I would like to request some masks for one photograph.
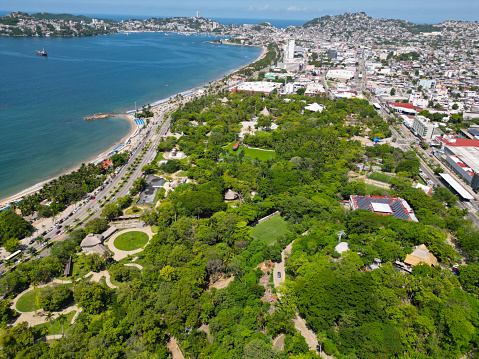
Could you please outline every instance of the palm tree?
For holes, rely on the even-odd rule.
[[[36,292],[35,299],[35,314],[37,314],[37,310],[39,306],[39,292],[37,290],[38,283],[35,281],[31,284],[33,284],[34,290]]]
[[[48,312],[46,318],[46,320],[50,322],[52,331],[52,335],[54,335],[53,329],[53,325],[52,322],[54,319],[54,315],[50,312]]]
[[[36,251],[35,248],[31,247],[27,248],[26,252],[32,256],[34,255]]]
[[[59,314],[57,318],[60,322],[62,326],[62,338],[64,335],[64,322],[65,322],[67,318],[65,314]]]

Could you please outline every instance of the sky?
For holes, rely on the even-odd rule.
[[[338,0],[334,1],[316,0],[248,0],[236,1],[214,0],[141,0],[52,0],[0,0],[0,10],[9,12],[17,10],[29,13],[40,12],[83,14],[116,14],[136,16],[140,18],[178,16],[195,16],[196,11],[200,11],[200,16],[210,18],[280,19],[303,20],[308,20],[326,15],[335,15],[347,12],[363,12],[374,18],[385,18],[406,20],[416,23],[436,23],[447,20],[479,21],[479,0],[473,0]]]

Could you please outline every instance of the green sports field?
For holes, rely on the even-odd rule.
[[[252,237],[262,240],[265,244],[270,245],[274,244],[274,243],[278,237],[288,232],[287,225],[286,221],[278,214],[266,220],[252,228]]]
[[[274,151],[270,151],[257,149],[253,149],[247,148],[243,146],[239,146],[245,151],[245,156],[248,156],[252,158],[257,158],[260,160],[266,160],[270,159],[275,158],[276,155]],[[236,142],[236,141],[231,143],[227,146],[225,148],[229,150],[231,154],[236,155],[237,155],[238,151],[232,151],[233,147]]]
[[[370,179],[375,180],[380,182],[389,183],[390,179],[394,177],[385,174],[376,172],[372,172],[369,176]]]

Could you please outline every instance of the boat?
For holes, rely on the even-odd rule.
[[[43,49],[42,51],[38,51],[37,49],[36,53],[38,55],[43,56],[47,56],[47,52]]]
[[[234,151],[238,150],[239,146],[239,142],[236,142],[233,147],[232,150],[233,148],[233,152]]]

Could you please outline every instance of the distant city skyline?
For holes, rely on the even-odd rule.
[[[159,2],[151,0],[144,0],[140,3],[132,0],[75,0],[67,2],[60,0],[16,0],[15,2],[0,0],[0,8],[3,12],[22,11],[30,13],[43,12],[81,14],[130,15],[142,18],[153,17],[183,16],[194,17],[198,11],[201,17],[214,18],[272,19],[308,20],[327,15],[336,15],[348,12],[363,12],[374,18],[385,18],[406,20],[417,23],[436,23],[446,20],[479,21],[479,2],[475,0],[438,0],[434,1],[430,0],[417,1],[409,0],[387,3],[381,0],[344,0],[340,2],[328,2],[312,0],[296,0],[295,2],[283,0],[270,1],[247,0],[233,3],[215,0],[200,3],[190,0],[181,0],[173,2]]]

